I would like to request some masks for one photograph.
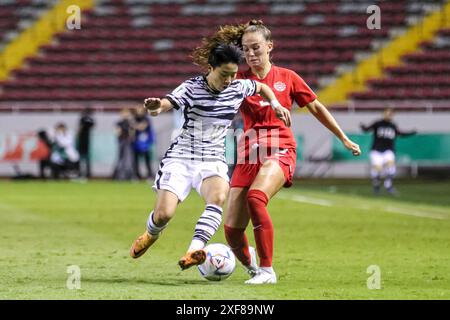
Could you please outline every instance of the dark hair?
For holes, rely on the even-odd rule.
[[[67,129],[67,128],[66,124],[62,122],[58,122],[55,127],[57,129]]]
[[[231,63],[240,64],[243,59],[243,54],[240,48],[234,45],[230,44],[220,44],[213,48],[210,52],[208,59],[208,64],[215,68],[223,64]]]
[[[85,107],[82,112],[85,115],[92,115],[94,111],[93,108],[88,106],[89,107]]]

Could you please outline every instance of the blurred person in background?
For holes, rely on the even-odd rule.
[[[120,112],[120,119],[115,126],[115,130],[117,138],[118,148],[118,155],[116,165],[113,174],[113,180],[130,180],[135,179],[134,166],[133,168],[134,154],[133,146],[134,136],[134,130],[133,125],[134,121],[128,108],[123,108]]]
[[[71,173],[75,172],[78,176],[79,164],[79,154],[75,147],[75,140],[73,135],[69,131],[65,123],[60,122],[55,126],[55,130],[53,140],[52,149],[50,157],[51,164],[52,170],[52,177],[59,180],[61,173],[65,177],[71,177]]]
[[[40,178],[42,179],[46,179],[47,177],[47,172],[46,174],[48,168],[51,172],[51,159],[50,161],[52,146],[53,144],[48,135],[46,129],[42,129],[37,132],[37,136],[40,143],[46,148],[46,152],[43,156],[39,161],[39,168]]]
[[[149,179],[149,178],[153,177],[152,164],[152,149],[154,142],[154,133],[151,122],[150,118],[147,114],[146,108],[142,107],[138,107],[135,114],[134,121],[134,167],[135,173],[138,179],[142,179],[142,176],[140,172],[140,162],[143,158],[147,172],[145,178]]]
[[[396,190],[393,185],[393,180],[396,174],[395,153],[395,139],[399,136],[407,136],[416,134],[417,130],[407,131],[400,131],[393,121],[393,108],[385,108],[382,119],[376,121],[368,126],[361,123],[360,128],[365,132],[373,132],[373,141],[370,153],[370,161],[371,169],[370,173],[372,181],[372,185],[374,194],[378,195],[380,192],[382,181],[384,178],[384,187],[389,194],[396,194]]]
[[[95,125],[95,121],[92,116],[93,112],[92,108],[86,107],[82,112],[81,117],[79,123],[79,128],[77,136],[77,148],[80,156],[79,165],[79,169],[80,177],[89,178],[91,177],[91,166],[90,151],[91,131]]]

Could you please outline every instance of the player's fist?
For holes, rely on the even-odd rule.
[[[349,139],[345,139],[343,142],[344,146],[349,150],[351,151],[354,156],[358,156],[361,155],[361,151],[359,145],[355,143]]]
[[[159,98],[148,98],[144,100],[144,106],[146,110],[151,112],[155,111],[160,108],[161,104],[161,99]]]

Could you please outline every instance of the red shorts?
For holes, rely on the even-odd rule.
[[[230,184],[230,187],[250,187],[258,174],[263,162],[261,162],[254,164],[236,164],[232,177]],[[286,180],[284,186],[285,187],[290,187],[292,184],[293,177],[296,166],[296,149],[283,149],[283,150],[265,158],[265,161],[270,160],[276,160],[283,171]]]

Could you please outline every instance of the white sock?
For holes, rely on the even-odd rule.
[[[396,167],[394,166],[388,166],[385,170],[385,177],[384,186],[387,190],[388,189],[392,188],[393,184],[393,180],[396,172]]]
[[[147,221],[147,231],[152,235],[155,237],[159,237],[160,232],[165,228],[166,228],[167,224],[166,224],[162,226],[157,226],[154,221],[153,214],[154,216],[154,212],[152,211],[149,216],[149,217]]]
[[[275,274],[273,267],[260,267],[260,269],[266,272],[271,274]]]
[[[193,239],[189,247],[187,252],[189,252],[202,249],[205,247],[206,243],[204,241],[197,239]]]

